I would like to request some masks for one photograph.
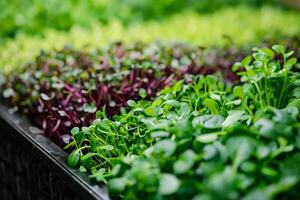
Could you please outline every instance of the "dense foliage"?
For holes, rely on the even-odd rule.
[[[191,0],[187,1],[175,0],[162,0],[158,1],[152,0],[121,0],[91,0],[87,1],[73,0],[0,0],[0,6],[1,10],[0,17],[0,25],[1,29],[0,33],[0,37],[13,37],[19,32],[34,34],[38,33],[41,34],[44,28],[50,27],[61,30],[67,30],[75,25],[88,26],[95,22],[99,22],[106,23],[113,19],[118,19],[126,23],[134,21],[140,21],[152,19],[158,19],[186,9],[200,11],[212,11],[225,5],[237,5],[244,4],[258,6],[268,1],[250,0],[243,1],[235,0],[225,0],[203,1]]]
[[[0,101],[10,107],[10,112],[25,115],[31,123],[41,129],[46,136],[70,153],[66,161],[69,166],[89,175],[95,182],[107,184],[112,199],[140,200],[174,200],[189,199],[193,200],[238,199],[247,200],[300,199],[300,65],[298,61],[300,57],[300,13],[292,9],[285,9],[279,2],[287,5],[293,1],[275,0],[121,0],[0,0]],[[248,57],[252,45],[258,45]],[[189,42],[196,46],[189,46],[184,42]],[[127,47],[122,43],[135,44]],[[214,45],[210,48],[201,47]]]
[[[240,73],[242,83],[234,86],[224,83],[220,77],[215,75],[193,77],[192,82],[185,84],[181,80],[171,87],[164,88],[158,97],[152,100],[143,99],[139,101],[130,100],[126,103],[131,107],[111,119],[107,118],[105,111],[97,111],[97,118],[90,127],[72,128],[73,141],[69,146],[75,147],[68,160],[68,164],[73,167],[79,167],[82,172],[88,171],[96,181],[108,183],[111,195],[116,198],[135,199],[191,199],[195,200],[204,199],[295,199],[299,196],[300,178],[299,164],[300,160],[300,111],[300,75],[296,66],[297,59],[291,57],[293,52],[287,52],[283,46],[275,45],[272,49],[264,48],[255,50],[252,56],[248,56],[234,65],[233,70],[244,68]]]
[[[23,73],[9,76],[4,85],[3,95],[5,102],[19,112],[24,114],[36,125],[45,131],[46,136],[59,144],[68,143],[70,129],[75,126],[90,125],[95,117],[96,109],[104,109],[109,116],[119,113],[121,107],[126,106],[127,100],[131,99],[135,100],[145,97],[155,96],[159,90],[176,80],[183,79],[189,82],[191,74],[210,74],[221,70],[227,82],[238,82],[237,76],[231,71],[230,66],[245,54],[244,50],[233,47],[216,49],[203,49],[182,44],[166,45],[155,43],[147,45],[140,44],[126,47],[118,42],[107,49],[101,49],[90,54],[74,50],[67,47],[60,51],[47,53],[43,52],[36,58],[35,62],[30,64],[25,68]]]
[[[254,9],[243,7],[237,9],[228,7],[221,9],[217,12],[206,14],[191,12],[180,13],[160,21],[152,21],[141,23],[135,23],[129,26],[125,26],[118,20],[111,20],[105,25],[94,24],[90,29],[78,26],[74,27],[68,32],[58,31],[54,29],[48,29],[40,36],[33,36],[26,34],[20,34],[13,39],[7,39],[2,45],[0,41],[0,71],[9,72],[22,69],[25,63],[33,60],[39,53],[41,49],[51,51],[54,49],[61,49],[64,44],[71,44],[75,48],[84,48],[89,50],[98,47],[102,47],[112,42],[119,41],[126,43],[133,43],[137,41],[148,42],[152,42],[158,39],[164,42],[168,42],[181,41],[190,42],[195,45],[209,46],[222,45],[226,45],[231,40],[236,44],[241,46],[246,45],[258,45],[263,39],[276,38],[284,36],[300,35],[300,26],[299,25],[300,13],[278,9],[268,6]],[[277,39],[274,43],[281,43]]]

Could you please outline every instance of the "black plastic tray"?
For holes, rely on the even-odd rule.
[[[16,114],[12,114],[8,108],[0,103],[0,118],[1,124],[5,124],[5,129],[8,130],[6,134],[10,134],[6,137],[12,137],[16,139],[20,144],[22,144],[26,151],[28,151],[39,160],[49,167],[52,172],[58,176],[79,196],[83,199],[91,199],[108,200],[110,199],[105,185],[99,185],[94,183],[90,181],[87,175],[78,171],[67,166],[66,161],[68,155],[61,148],[56,145],[43,135],[41,133],[36,127],[30,125],[27,120],[23,118]],[[0,131],[0,134],[3,134],[3,131]]]

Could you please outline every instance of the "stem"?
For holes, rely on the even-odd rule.
[[[266,62],[264,62],[264,72],[266,76],[265,77],[264,81],[265,89],[265,94],[268,107],[269,106],[270,106],[269,90],[270,87],[268,86],[270,86],[269,81],[269,75]]]
[[[284,66],[283,68],[285,69],[285,73],[284,82],[280,95],[278,102],[278,107],[281,108],[283,94],[286,88],[286,83],[287,79],[288,71],[286,68],[286,58],[284,54],[285,53],[282,53],[283,57],[283,62],[284,60],[283,66]]]
[[[282,100],[283,95],[286,89],[286,85],[287,79],[288,71],[285,67],[285,74],[283,87],[282,87],[280,95],[278,102],[278,108],[281,108]]]
[[[96,169],[97,167],[97,169],[101,167],[106,164],[107,164],[107,161],[105,161],[95,166]]]
[[[246,111],[249,111],[247,112],[251,115],[251,119],[255,118],[254,117],[254,115],[252,111],[249,107],[247,103],[247,100],[249,99],[245,99],[242,106]]]
[[[199,96],[196,101],[195,108],[194,110],[196,111],[198,107],[198,104],[201,98]]]
[[[282,101],[281,103],[282,100],[282,97],[285,90],[286,84],[287,76],[285,75],[283,87],[282,87],[279,99],[278,104],[278,108],[281,108]]]
[[[263,102],[261,92],[257,83],[258,82],[253,82],[255,87],[257,88],[255,89],[257,89],[260,101],[261,108],[263,106]]]
[[[83,149],[90,148],[90,146],[82,146],[84,147],[80,147],[79,149],[76,149],[76,152],[82,151]]]

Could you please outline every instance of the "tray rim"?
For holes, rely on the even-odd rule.
[[[29,151],[32,152],[33,156],[43,163],[47,165],[48,168],[56,174],[79,196],[84,199],[110,200],[107,190],[107,187],[103,184],[98,184],[91,181],[86,173],[81,173],[78,169],[74,169],[68,166],[66,162],[68,154],[59,147],[44,135],[32,130],[38,130],[37,128],[29,123],[27,119],[15,113],[12,113],[8,107],[2,103],[0,103],[0,120],[11,130],[8,134],[18,140],[18,142]]]

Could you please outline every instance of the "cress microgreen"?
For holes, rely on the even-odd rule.
[[[92,124],[84,135],[84,141],[73,146],[75,150],[83,148],[81,158],[77,166],[83,166],[91,173],[91,177],[101,182],[107,182],[112,198],[137,199],[253,199],[258,195],[268,199],[280,198],[283,194],[286,198],[292,199],[297,197],[300,181],[300,172],[297,163],[300,159],[299,138],[299,96],[295,95],[299,81],[299,74],[293,70],[294,60],[290,61],[292,53],[287,52],[282,46],[274,46],[273,49],[256,49],[253,55],[247,57],[236,65],[245,69],[239,73],[242,77],[242,83],[238,85],[223,84],[223,79],[219,75],[198,76],[192,77],[192,82],[186,83],[179,81],[172,86],[163,89],[157,97],[151,100],[127,101],[130,107],[124,108],[123,112],[110,119],[103,115],[99,115],[96,123]],[[78,134],[85,131],[81,128]],[[77,128],[72,131],[77,132]],[[89,162],[84,161],[89,158]]]

